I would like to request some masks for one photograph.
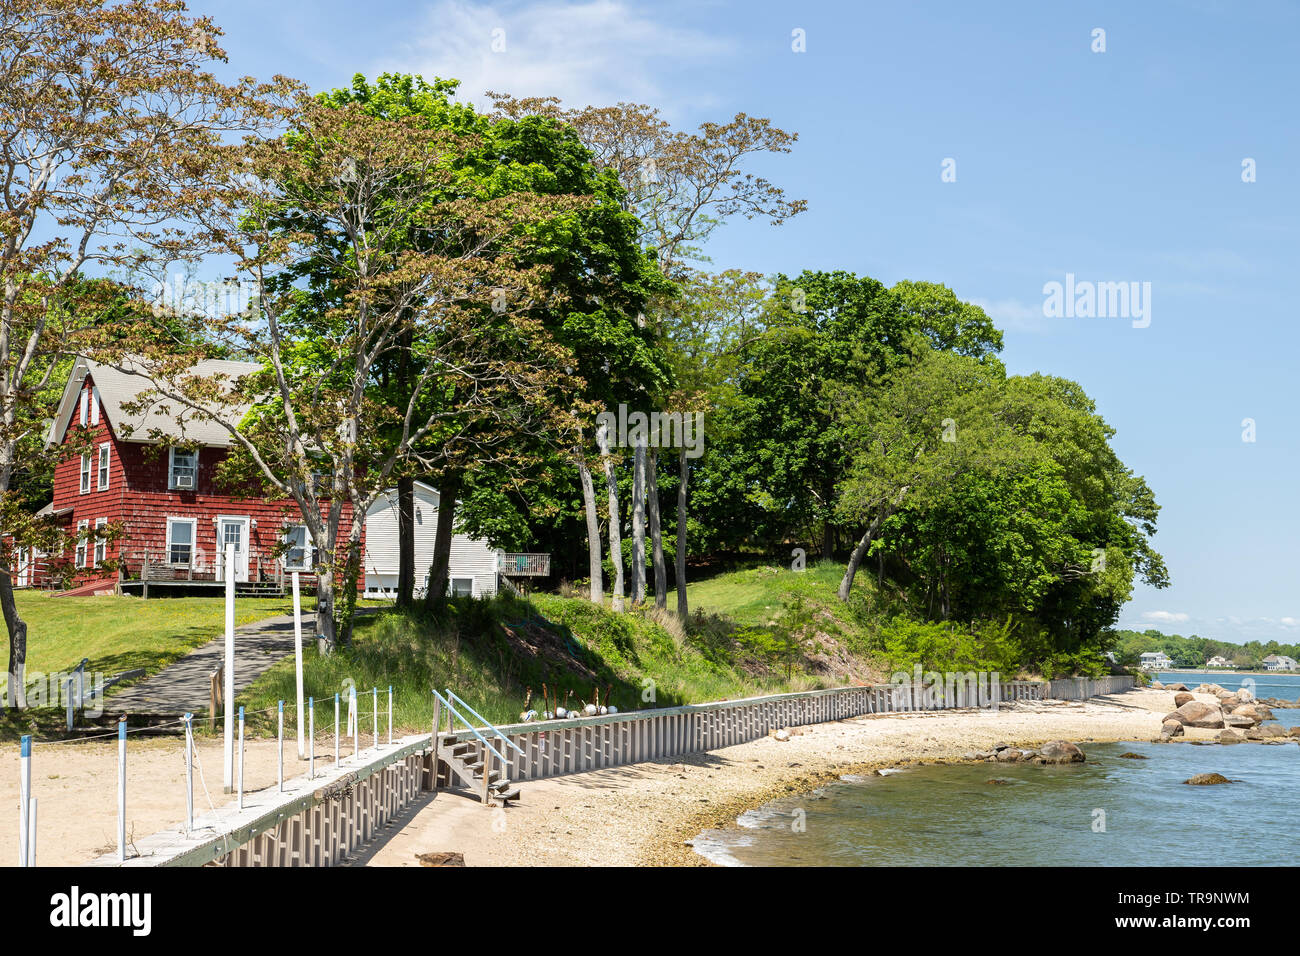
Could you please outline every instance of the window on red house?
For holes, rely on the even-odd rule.
[[[81,460],[80,483],[80,493],[84,494],[90,492],[91,488],[92,464],[91,455],[82,455]]]
[[[100,444],[98,451],[98,473],[97,490],[105,490],[109,488],[110,476],[110,446],[107,444]]]

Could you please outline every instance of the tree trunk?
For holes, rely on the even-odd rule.
[[[603,605],[603,578],[601,546],[593,479],[579,448],[578,466],[584,503],[589,557],[590,595],[591,602],[598,605]]]
[[[675,581],[677,597],[677,615],[683,622],[688,618],[688,604],[686,575],[687,505],[688,460],[686,456],[686,449],[682,447],[679,451],[679,484],[677,498],[677,515],[675,561]]]
[[[7,708],[11,710],[27,709],[27,702],[25,692],[25,663],[27,648],[27,626],[17,612],[11,578],[8,571],[0,570],[0,608],[2,608],[10,643],[7,686]]]
[[[875,534],[882,523],[892,512],[883,512],[873,520],[851,554],[846,570],[838,589],[837,596],[843,602],[847,602],[855,576],[863,559],[869,550]]]
[[[340,621],[339,642],[342,647],[351,647],[353,626],[357,599],[357,585],[360,577],[362,561],[361,536],[363,526],[361,522],[353,521],[349,534],[347,556],[344,574],[344,587],[342,593],[343,606]]]
[[[637,441],[634,453],[634,467],[632,501],[633,552],[632,557],[632,606],[638,606],[644,603],[646,586],[645,536],[646,528],[645,514],[646,508],[646,443],[642,438]]]
[[[328,656],[336,649],[336,635],[334,613],[334,573],[332,565],[327,564],[317,570],[317,599],[316,626],[318,653]]]
[[[396,600],[396,607],[410,609],[414,604],[415,574],[415,529],[414,518],[415,480],[411,477],[398,478],[397,486],[398,502],[398,551],[399,565]]]
[[[621,550],[621,533],[617,481],[612,461],[609,454],[608,438],[605,427],[601,426],[597,433],[597,440],[602,458],[608,493],[609,517],[609,544],[614,573],[614,580],[612,586],[611,603],[613,610],[619,612],[623,611],[623,566]]]
[[[461,489],[463,475],[459,470],[446,472],[438,488],[439,497],[438,520],[435,534],[434,551],[425,600],[427,610],[437,610],[443,606],[449,589],[449,577],[450,555],[457,498]]]
[[[666,565],[663,547],[659,496],[657,488],[657,452],[652,449],[646,474],[647,482],[647,512],[652,543],[652,555],[654,578],[655,608],[666,609],[667,603],[666,592],[667,588]]]
[[[828,519],[823,522],[822,549],[822,557],[826,560],[831,560],[834,556],[834,531],[831,521]]]

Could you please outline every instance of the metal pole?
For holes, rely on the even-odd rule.
[[[125,862],[126,856],[126,761],[127,719],[124,714],[118,721],[119,765],[118,802],[118,855],[120,863]]]
[[[192,728],[192,713],[186,713],[183,718],[185,726],[186,746],[186,830],[187,836],[191,834],[193,829],[193,761],[194,746]]]
[[[238,721],[239,750],[238,755],[238,809],[243,810],[244,770],[244,741],[245,719],[244,706],[239,706]]]
[[[29,813],[31,789],[31,735],[22,735],[20,742],[20,790],[19,805],[20,811],[19,830],[19,866],[27,866],[28,854]]]
[[[223,571],[225,578],[225,608],[224,707],[224,743],[223,748],[224,770],[224,792],[229,793],[233,790],[232,781],[234,766],[234,733],[232,708],[234,699],[234,640],[235,548],[233,542],[226,545]]]
[[[308,709],[309,731],[308,737],[309,753],[309,779],[314,779],[314,698],[308,698]]]
[[[292,573],[292,588],[294,623],[295,649],[297,722],[298,759],[305,758],[304,725],[303,727],[304,696],[302,634],[301,605],[299,572]]]
[[[278,701],[278,791],[283,793],[284,787],[283,733],[284,731],[284,700]]]

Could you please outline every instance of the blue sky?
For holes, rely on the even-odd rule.
[[[225,28],[231,70],[261,76],[283,72],[319,89],[345,85],[352,73],[402,70],[462,79],[465,99],[483,103],[483,90],[562,97],[571,104],[646,101],[685,127],[746,111],[801,135],[793,154],[762,162],[761,171],[810,203],[808,211],[786,225],[728,224],[711,243],[715,265],[767,272],[841,268],[892,283],[905,278],[939,281],[986,308],[1007,334],[1004,357],[1011,372],[1041,371],[1081,381],[1117,434],[1113,442],[1123,459],[1150,482],[1163,509],[1155,544],[1168,561],[1173,585],[1163,592],[1139,587],[1120,624],[1232,640],[1300,640],[1300,598],[1296,586],[1300,521],[1292,500],[1300,468],[1299,367],[1293,278],[1300,255],[1300,130],[1293,118],[1300,51],[1300,6],[1283,2],[1003,3],[641,3],[613,0],[576,3],[376,2],[211,2],[191,4]],[[1136,329],[1128,318],[1044,318],[1044,285],[1069,273],[1084,281],[1151,283],[1150,326]],[[1245,159],[1255,160],[1256,182],[1241,181]],[[940,180],[946,159],[955,160],[956,182]],[[806,52],[791,50],[795,29],[804,30]],[[504,30],[505,51],[492,52],[493,30]],[[1255,442],[1242,441],[1246,418],[1255,420]],[[1097,28],[1105,30],[1105,52],[1093,52]]]

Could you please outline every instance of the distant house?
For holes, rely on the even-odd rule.
[[[507,554],[491,547],[486,541],[461,534],[452,537],[449,573],[449,593],[459,596],[487,597],[496,593],[503,578],[547,576],[550,569],[549,554]],[[395,594],[398,580],[398,500],[396,490],[389,490],[368,509],[365,519],[364,589],[367,596],[386,597]],[[439,491],[417,480],[414,498],[416,592],[422,594],[425,590],[433,556],[440,501]]]
[[[1281,655],[1269,655],[1263,659],[1262,663],[1265,669],[1269,671],[1295,671],[1300,667],[1294,659],[1290,657]]]
[[[1221,656],[1215,655],[1206,662],[1206,667],[1211,668],[1233,668],[1232,662]]]
[[[1169,668],[1173,666],[1173,661],[1162,651],[1155,652],[1147,652],[1140,655],[1140,666],[1145,670],[1157,670]]]

